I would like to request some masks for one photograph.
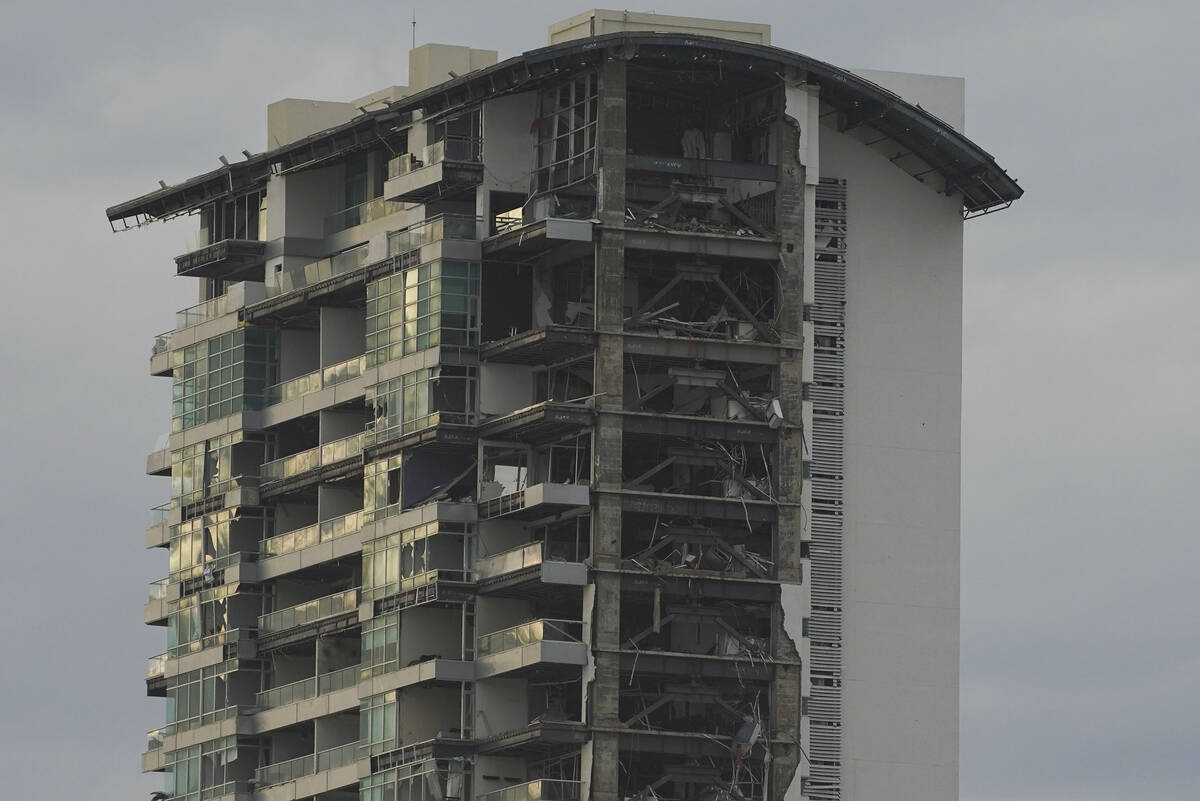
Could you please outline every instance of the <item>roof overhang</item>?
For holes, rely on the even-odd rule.
[[[965,214],[979,214],[1007,206],[1024,192],[985,150],[935,116],[886,89],[848,71],[819,60],[779,48],[712,37],[648,32],[623,32],[570,41],[534,50],[467,74],[364,113],[347,122],[281,147],[108,208],[107,215],[115,230],[191,212],[208,203],[263,186],[270,176],[310,168],[352,152],[387,142],[391,134],[411,123],[414,110],[430,116],[453,107],[532,88],[548,79],[613,58],[654,61],[713,59],[723,64],[738,64],[766,75],[791,73],[820,87],[820,100],[839,112],[838,127],[844,130],[866,125],[889,138],[945,178],[947,192],[961,192]]]

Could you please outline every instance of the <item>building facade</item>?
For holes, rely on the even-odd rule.
[[[147,692],[167,699],[166,726],[151,733],[142,769],[163,772],[173,799],[492,801],[779,799],[948,799],[957,798],[959,466],[963,218],[1008,206],[1022,191],[962,130],[961,80],[847,71],[770,45],[769,27],[596,10],[551,27],[549,46],[498,63],[495,52],[428,44],[411,52],[410,82],[345,104],[287,99],[268,108],[268,151],[108,209],[114,229],[196,214],[200,240],[175,262],[178,275],[199,279],[199,298],[154,345],[150,373],[173,378],[172,433],[147,470],[171,478],[171,494],[147,532],[147,546],[168,551],[169,576],[152,585],[145,622],[167,628],[167,650],[149,661]]]

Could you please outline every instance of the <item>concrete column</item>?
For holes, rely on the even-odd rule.
[[[790,424],[781,433],[777,455],[778,498],[781,503],[774,558],[780,583],[797,584],[803,581],[802,520],[801,500],[805,478],[805,433],[801,428],[803,396],[804,254],[809,244],[805,232],[806,166],[799,161],[800,125],[808,125],[808,119],[794,120],[785,115],[776,125],[777,166],[776,218],[781,240],[779,267],[780,331],[782,344],[793,347],[781,352],[777,386],[785,420]],[[781,663],[800,659],[801,645],[786,634],[782,606],[776,606],[772,612],[773,656],[780,661],[771,688],[771,753],[769,787],[770,800],[781,799],[792,784],[788,797],[799,797],[802,726],[801,706],[804,683],[801,667]],[[780,84],[780,100],[784,102],[784,86]],[[792,632],[801,628],[793,624]]]
[[[594,435],[595,485],[598,491],[592,530],[592,559],[596,588],[593,624],[596,671],[591,690],[591,726],[610,728],[618,726],[619,656],[613,652],[619,645],[620,601],[620,576],[609,571],[619,566],[621,551],[621,498],[610,491],[619,489],[622,482],[622,420],[620,414],[623,395],[623,314],[626,123],[626,62],[618,58],[604,62],[600,68],[597,142],[599,170],[598,214],[602,227],[595,257],[595,284],[597,344],[595,356],[595,390],[600,396],[597,400],[598,420]],[[591,798],[597,801],[619,800],[618,735],[594,731],[591,753]]]

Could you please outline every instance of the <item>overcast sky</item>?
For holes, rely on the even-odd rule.
[[[968,131],[1028,192],[1012,209],[966,223],[964,392],[961,789],[965,801],[1090,801],[1195,799],[1200,785],[1200,528],[1198,524],[1200,285],[1196,269],[1197,5],[1183,2],[794,2],[654,2],[652,11],[770,22],[775,44],[844,66],[966,76]],[[145,657],[164,649],[165,631],[140,626],[147,582],[166,574],[165,552],[141,549],[149,509],[169,496],[167,479],[143,477],[144,458],[169,423],[169,381],[147,376],[152,336],[173,326],[173,311],[195,302],[191,283],[171,278],[193,220],[113,236],[104,207],[217,167],[217,156],[265,149],[265,105],[284,96],[347,100],[386,85],[406,83],[411,4],[377,2],[35,3],[7,0],[0,9],[0,164],[5,285],[0,326],[3,401],[0,494],[5,509],[0,678],[0,796],[13,799],[144,799],[161,781],[138,775],[145,731],[162,724],[163,701],[143,698]],[[417,40],[498,49],[502,58],[544,45],[547,24],[584,9],[575,3],[439,3],[418,7]]]

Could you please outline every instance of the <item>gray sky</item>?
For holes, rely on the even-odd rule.
[[[1199,515],[1194,504],[1200,437],[1195,398],[1200,386],[1200,279],[1195,270],[1195,144],[1198,6],[1182,2],[908,2],[655,2],[650,10],[772,23],[775,44],[844,66],[966,76],[968,133],[1020,181],[1028,195],[1007,211],[967,223],[963,492],[962,797],[967,801],[1193,800],[1200,783]],[[0,156],[6,284],[0,317],[0,366],[11,379],[3,394],[0,498],[6,511],[0,689],[0,794],[8,798],[142,799],[161,782],[138,774],[144,731],[162,724],[163,702],[143,697],[145,657],[164,649],[165,631],[140,626],[147,582],[166,573],[165,554],[141,549],[148,508],[168,499],[167,480],[141,477],[146,454],[169,423],[169,381],[146,374],[150,343],[194,297],[191,283],[174,279],[172,257],[183,251],[190,220],[117,236],[109,233],[104,207],[216,167],[218,155],[265,149],[265,104],[285,96],[346,100],[406,79],[409,3],[36,3],[8,0],[0,13]],[[543,45],[547,24],[584,9],[575,3],[441,3],[418,7],[418,40],[498,49],[502,58]]]

